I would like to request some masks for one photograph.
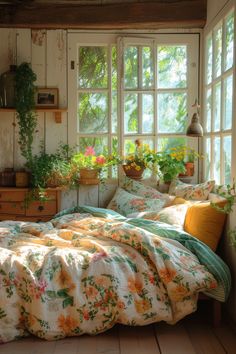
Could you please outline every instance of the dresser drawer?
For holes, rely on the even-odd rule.
[[[14,192],[10,191],[0,191],[0,202],[11,202],[13,201],[18,202],[22,201],[22,203],[25,199],[26,192],[24,191],[20,191],[14,190]]]
[[[25,206],[23,202],[0,202],[0,213],[3,214],[24,215],[25,213]]]
[[[54,201],[47,201],[43,202],[37,201],[30,202],[30,204],[28,208],[27,207],[25,216],[32,216],[49,215],[53,216],[54,215],[57,213],[57,207],[56,200]]]

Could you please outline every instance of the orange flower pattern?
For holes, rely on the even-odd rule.
[[[0,237],[0,342],[6,342],[25,335],[27,330],[37,336],[50,340],[87,333],[94,334],[108,329],[116,323],[143,325],[164,319],[170,323],[174,323],[196,308],[196,292],[217,288],[217,281],[189,250],[182,246],[154,234],[141,227],[137,227],[119,219],[96,217],[86,214],[76,213],[62,216],[42,225],[16,222],[15,224],[3,222],[0,228],[5,237]],[[134,200],[135,205],[143,203]]]

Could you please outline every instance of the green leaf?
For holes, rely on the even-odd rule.
[[[73,297],[68,297],[63,301],[62,305],[64,309],[65,308],[68,306],[73,306],[74,302],[74,301]]]

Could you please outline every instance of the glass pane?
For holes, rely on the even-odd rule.
[[[210,178],[210,169],[211,153],[211,140],[210,138],[206,138],[205,143],[205,148],[204,159],[205,175],[205,180],[209,180]]]
[[[216,184],[220,184],[220,167],[221,163],[220,158],[220,147],[221,143],[220,141],[220,137],[216,137],[214,140],[214,178],[216,182]]]
[[[182,137],[163,137],[158,139],[158,151],[164,151],[171,148],[182,145],[186,145],[186,138]]]
[[[117,156],[118,154],[118,139],[116,136],[112,138],[112,155],[115,156],[113,155]],[[116,166],[112,166],[111,171],[112,178],[117,178],[118,176],[118,167]]]
[[[107,58],[107,47],[79,47],[79,70],[78,83],[79,87],[84,88],[106,88],[108,85],[108,81]]]
[[[211,103],[212,105],[211,100],[211,89],[209,89],[207,90],[206,105],[206,131],[209,132],[211,131]]]
[[[225,71],[233,66],[233,58],[234,40],[234,13],[231,13],[226,20],[225,27],[226,25],[226,39],[225,62]]]
[[[209,84],[212,80],[212,49],[212,37],[208,37],[206,43],[206,50],[207,72],[207,83]]]
[[[214,33],[214,42],[215,48],[214,65],[214,76],[217,77],[221,75],[221,67],[222,49],[222,27],[219,27]]]
[[[233,79],[232,75],[225,79],[224,86],[224,96],[223,101],[225,106],[224,107],[224,129],[231,129],[232,127],[232,107],[233,89]]]
[[[116,47],[112,47],[112,54],[111,52],[112,60],[112,88],[113,90],[117,90],[117,51]]]
[[[227,136],[223,138],[223,143],[224,161],[224,183],[226,184],[230,184],[231,180],[231,162],[232,164],[231,157],[231,136]]]
[[[116,133],[117,131],[117,91],[113,91],[112,94],[112,133]]]
[[[187,87],[187,46],[159,46],[158,49],[158,88],[180,88]]]
[[[124,126],[125,133],[137,133],[138,131],[138,95],[136,94],[126,94],[125,97],[124,112],[124,116],[125,124],[124,122],[125,128]]]
[[[78,140],[79,149],[81,152],[85,152],[86,147],[91,146],[93,147],[97,155],[98,154],[108,154],[108,138],[106,137],[91,137],[87,138],[83,137],[80,137]]]
[[[81,133],[108,132],[108,97],[106,93],[79,93],[79,104],[78,108],[79,120],[79,132]]]
[[[138,48],[133,46],[129,46],[131,47],[126,47],[124,50],[124,74],[125,88],[137,88],[138,84]]]
[[[158,95],[158,131],[164,133],[182,133],[186,131],[187,123],[187,93],[162,93]]]
[[[218,131],[220,130],[221,116],[221,83],[218,83],[214,88],[214,108],[213,125],[214,131]]]
[[[154,128],[154,104],[153,95],[149,94],[143,94],[142,97],[142,127],[143,133],[152,133]]]
[[[153,60],[152,51],[150,47],[142,47],[142,84],[143,88],[149,88],[153,86],[153,71],[154,73],[153,66]]]

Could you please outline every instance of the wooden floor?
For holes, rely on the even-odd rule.
[[[1,345],[0,346],[0,354],[161,354],[221,354],[225,353],[232,354],[236,354],[236,332],[235,327],[223,320],[220,327],[214,328],[211,324],[211,319],[209,313],[202,308],[198,312],[187,317],[174,326],[171,326],[164,323],[159,323],[143,327],[132,327],[117,325],[111,330],[99,335],[92,337],[86,335],[79,337],[66,339],[58,341],[48,342],[32,337]]]

